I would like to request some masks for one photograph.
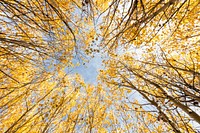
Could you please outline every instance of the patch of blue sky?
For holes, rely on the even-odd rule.
[[[93,58],[91,56],[89,60],[88,58],[88,62],[84,62],[82,63],[78,66],[74,68],[73,67],[72,73],[75,73],[73,74],[77,73],[81,75],[86,83],[92,84],[95,85],[97,84],[97,80],[98,72],[100,69],[103,69],[102,60],[103,60],[101,56],[101,54],[97,53],[96,53]],[[75,58],[74,63],[78,61],[78,59],[77,61]]]

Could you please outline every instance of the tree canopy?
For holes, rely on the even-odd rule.
[[[53,132],[58,133],[71,132],[96,133],[105,133],[109,132],[118,133],[124,132],[131,133],[198,133],[200,129],[200,36],[200,0],[194,0],[80,0],[0,0],[0,36],[0,132],[4,133],[49,133]],[[76,73],[71,72],[78,66],[83,65],[87,67],[91,58],[95,58],[95,54],[101,55],[103,68],[99,71],[96,83],[88,83],[84,81],[84,77],[77,71]]]

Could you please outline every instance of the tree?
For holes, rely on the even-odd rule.
[[[199,48],[200,33],[199,29],[200,25],[199,18],[200,2],[195,0],[157,0],[153,1],[143,0],[84,0],[80,1],[76,0],[63,1],[57,0],[0,0],[0,24],[2,28],[0,30],[0,130],[3,132],[62,132],[137,132],[155,132],[159,133],[166,132],[173,132],[177,133],[186,132],[191,133],[199,131],[198,126],[200,123],[199,105],[200,99],[200,67]],[[98,81],[97,85],[88,84],[84,82],[81,75],[70,73],[76,65],[73,60],[77,59],[84,64],[88,57],[93,57],[91,53],[103,53],[102,57],[108,54],[103,62],[105,68],[99,71]]]
[[[173,60],[169,62],[169,59],[165,60],[162,63],[158,62],[154,63],[150,62],[135,60],[133,56],[124,55],[124,57],[120,57],[121,61],[117,60],[110,60],[108,63],[108,68],[103,75],[107,76],[102,77],[107,84],[114,85],[110,88],[114,88],[114,90],[123,91],[129,90],[129,93],[133,91],[137,91],[147,102],[139,105],[148,111],[150,107],[150,112],[157,112],[157,120],[162,120],[170,125],[172,130],[176,132],[181,132],[186,131],[191,132],[196,128],[192,129],[189,121],[195,121],[199,124],[199,80],[197,75],[195,71],[186,69],[189,67],[181,62],[176,61],[177,65],[171,63],[175,61]],[[129,106],[134,105],[134,104],[128,100]],[[182,130],[176,130],[182,128]],[[134,109],[135,107],[131,108]],[[183,64],[184,68],[182,66]],[[176,121],[176,123],[173,122]]]
[[[163,3],[165,1],[159,1],[158,3],[154,3],[156,7],[161,7],[152,11],[152,17],[147,16],[148,20],[143,22],[145,16],[141,12],[137,12],[135,6],[135,17],[136,19],[131,26],[129,23],[134,20],[131,18],[126,20],[120,19],[121,21],[120,25],[122,30],[114,27],[109,34],[113,33],[105,44],[107,46],[116,48],[115,52],[110,52],[111,59],[105,62],[107,69],[102,75],[103,81],[116,89],[125,89],[123,90],[129,89],[138,93],[146,100],[146,104],[140,104],[140,106],[156,115],[158,121],[161,120],[166,123],[169,131],[178,132],[196,132],[198,131],[197,127],[193,127],[190,122],[194,121],[200,125],[199,104],[199,52],[198,54],[199,46],[199,22],[198,18],[199,2],[195,1],[170,1]],[[128,50],[128,52],[122,53],[118,49],[122,50],[123,49]],[[139,11],[145,11],[137,4]],[[132,2],[133,8],[137,1]],[[142,18],[137,19],[137,15]],[[150,111],[148,106],[151,106]],[[116,53],[121,53],[120,55]]]

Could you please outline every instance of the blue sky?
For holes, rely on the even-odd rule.
[[[81,62],[80,66],[78,66],[74,68],[73,69],[72,73],[77,73],[81,75],[86,83],[95,84],[97,83],[97,79],[96,79],[98,75],[98,71],[101,69],[103,69],[102,62],[103,59],[101,58],[101,54],[96,53],[93,58],[90,58],[88,64],[86,61],[84,66]]]

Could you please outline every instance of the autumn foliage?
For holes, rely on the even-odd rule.
[[[94,0],[0,0],[0,36],[0,132],[4,133],[63,133],[67,132],[71,133],[75,132],[79,133],[120,133],[124,132],[133,133],[198,133],[200,129],[200,36],[200,0]],[[91,58],[95,58],[95,54],[101,55],[102,59],[102,70],[98,70],[98,75],[96,83],[89,83],[85,82],[81,74],[72,72],[78,65],[87,65]]]

